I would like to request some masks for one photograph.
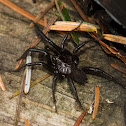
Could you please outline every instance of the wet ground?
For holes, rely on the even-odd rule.
[[[12,95],[16,91],[20,88],[21,80],[23,74],[23,70],[17,73],[8,71],[14,69],[16,65],[16,59],[20,57],[29,45],[36,37],[34,29],[29,29],[29,20],[0,3],[0,74],[1,74],[6,87],[6,91],[4,92],[0,90],[0,122],[2,126],[12,126],[13,124],[16,107],[16,102],[18,97],[10,100],[8,97]],[[52,75],[50,77],[34,86],[27,95],[23,95],[23,101],[21,109],[21,116],[26,118],[32,126],[72,126],[77,118],[82,112],[79,108],[72,95],[67,84],[67,81],[58,82],[56,94],[58,113],[53,112],[50,110],[43,108],[43,105],[47,105],[53,108],[52,93],[51,87],[52,81]],[[124,89],[118,85],[114,83],[98,77],[88,75],[88,80],[86,84],[81,86],[75,83],[79,97],[84,107],[87,108],[91,105],[94,99],[94,88],[97,84],[100,88],[100,103],[97,115],[95,120],[92,120],[91,115],[87,114],[82,122],[81,126],[125,126],[126,122],[126,107],[126,93]],[[80,59],[79,67],[86,66],[96,67],[100,68],[113,76],[123,82],[126,80],[123,78],[121,73],[110,67],[110,63],[118,63],[122,65],[119,60],[109,56],[104,53],[101,48],[98,44],[94,42],[89,42],[82,50],[79,57]],[[24,9],[32,13],[32,14],[36,14],[40,8],[44,9],[49,2],[45,0],[36,5],[32,4],[32,2],[28,0],[23,0],[22,3],[16,0],[15,3]],[[34,67],[32,74],[32,82],[39,77],[46,74],[46,71],[44,71],[39,67]],[[54,32],[50,32],[49,37],[58,45],[61,40],[63,36],[58,35]],[[70,50],[74,49],[74,45],[72,44],[71,40],[67,40],[66,48]],[[83,41],[87,40],[89,36],[85,33],[80,33],[80,40]],[[19,123],[20,126],[25,125],[22,119]],[[43,48],[43,42],[38,45],[39,48]],[[111,104],[106,102],[106,98],[113,102]],[[37,57],[32,60],[37,61]],[[36,57],[36,55],[33,56]]]

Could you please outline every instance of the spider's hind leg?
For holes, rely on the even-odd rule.
[[[85,73],[98,76],[106,79],[110,81],[114,82],[118,84],[124,88],[126,88],[126,85],[124,84],[123,84],[115,78],[109,74],[98,68],[88,67],[83,67],[82,69]]]
[[[58,76],[56,75],[53,77],[52,90],[53,102],[55,106],[55,110],[57,113],[56,100],[55,95],[56,87],[56,83]]]
[[[68,82],[71,90],[74,95],[75,98],[77,103],[78,103],[81,109],[84,110],[84,109],[80,101],[77,93],[76,88],[71,78],[70,77],[66,78],[68,79]]]

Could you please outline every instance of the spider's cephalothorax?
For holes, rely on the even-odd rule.
[[[66,55],[62,55],[62,54],[58,56],[54,56],[53,58],[54,64],[54,73],[58,73],[62,75],[72,74],[71,73],[73,61],[72,60],[72,56],[70,52],[68,52],[70,53]],[[63,51],[64,53],[64,50]]]
[[[90,42],[89,41],[81,43],[82,44],[77,45],[73,51],[74,52],[71,52],[64,48],[64,45],[66,40],[68,36],[68,34],[66,34],[61,43],[60,46],[58,46],[54,43],[50,39],[46,37],[36,24],[35,25],[36,31],[39,36],[48,43],[51,47],[46,46],[46,48],[44,49],[31,48],[25,51],[23,55],[17,60],[19,60],[26,57],[29,51],[34,52],[39,52],[39,58],[40,62],[35,62],[26,64],[25,66],[41,65],[42,66],[46,69],[52,74],[54,75],[52,85],[52,89],[53,101],[55,105],[55,109],[56,107],[56,101],[55,97],[56,83],[58,78],[63,77],[67,78],[68,83],[73,94],[77,102],[82,109],[83,109],[83,107],[80,101],[75,87],[73,81],[77,82],[79,84],[84,84],[87,79],[86,74],[91,74],[99,76],[114,82],[117,83],[123,87],[126,87],[116,79],[110,75],[100,69],[91,67],[82,67],[81,69],[79,68],[78,67],[79,58],[78,58],[77,54],[81,47],[83,47],[86,43]],[[46,57],[46,61],[45,59]]]

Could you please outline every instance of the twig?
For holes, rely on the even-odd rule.
[[[43,75],[31,83],[31,88],[35,85],[44,80],[50,76],[49,74],[44,74],[46,75]],[[10,97],[8,98],[11,99],[18,95],[19,94],[19,90],[18,90]]]
[[[72,126],[79,126],[82,121],[88,110],[88,108],[85,112],[84,110],[83,112],[77,119],[74,125]]]
[[[58,4],[57,0],[55,0],[55,2],[57,10],[59,13],[63,21],[65,20],[63,14],[62,16],[61,10]]]
[[[20,109],[22,101],[22,94],[24,89],[25,81],[26,71],[26,69],[22,78],[20,90],[18,99],[16,109],[15,119],[14,124],[16,126],[18,125],[18,122],[20,118]]]
[[[48,24],[47,23],[47,16],[45,14],[44,19],[44,28],[46,29]],[[48,31],[45,35],[48,37]]]
[[[54,0],[49,4],[48,4],[47,8],[43,11],[44,10],[41,10],[34,20],[35,24],[36,23],[49,11],[55,4]],[[34,24],[32,22],[29,26],[30,28],[34,26]]]
[[[95,97],[94,108],[92,116],[92,119],[95,119],[97,112],[99,104],[100,93],[99,88],[98,86],[95,86]]]
[[[24,121],[26,126],[30,126],[29,122],[28,121],[28,120],[23,117],[21,117]]]
[[[34,21],[35,17],[35,16],[26,11],[13,3],[11,1],[7,0],[0,0],[0,2],[7,6],[8,7],[22,15],[27,18]],[[44,24],[42,20],[39,20],[38,23],[43,26]]]
[[[32,104],[36,106],[38,106],[45,109],[55,112],[55,111],[56,110],[51,107],[47,105],[38,103],[39,102],[35,102],[25,98],[22,98],[22,101],[28,104]]]
[[[35,47],[37,44],[38,46],[38,44],[41,40],[41,38],[38,38],[34,40],[27,48],[27,49]]]
[[[5,90],[5,86],[2,80],[1,74],[0,76],[0,87],[4,92]]]
[[[125,74],[126,74],[126,69],[120,66],[119,64],[111,63],[111,66],[121,72]]]
[[[23,97],[22,100],[24,103],[31,104],[42,108],[50,111],[55,112],[55,109],[47,105],[40,103],[32,101]],[[60,114],[61,113],[65,113],[63,114],[67,115],[77,118],[79,116],[78,113],[71,113],[71,112],[60,109],[58,109],[58,113]]]
[[[71,0],[72,3],[80,15],[84,21],[88,22],[88,18],[81,9],[77,4],[75,0]]]
[[[15,70],[18,69],[21,64],[23,59],[20,59],[17,63],[16,68],[15,66]]]
[[[53,15],[49,22],[48,21],[47,27],[43,29],[43,33],[45,34],[49,31],[49,27],[54,24],[54,23],[57,19],[58,17],[55,15]]]

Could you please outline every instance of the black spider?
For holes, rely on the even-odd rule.
[[[79,59],[77,55],[78,51],[87,43],[90,41],[84,42],[76,46],[72,53],[63,47],[68,36],[68,34],[66,34],[61,43],[60,46],[58,46],[52,41],[47,37],[46,37],[36,24],[35,23],[35,27],[38,35],[44,40],[51,46],[53,47],[53,49],[48,46],[46,47],[48,48],[44,49],[31,48],[25,51],[24,53],[17,61],[21,59],[26,57],[29,51],[34,52],[39,52],[39,58],[40,62],[35,62],[29,63],[24,66],[27,66],[40,65],[46,69],[51,73],[54,75],[52,85],[52,91],[53,101],[55,105],[55,110],[56,108],[56,98],[55,100],[56,83],[59,77],[67,78],[68,83],[75,98],[81,109],[82,108],[83,110],[83,107],[80,101],[74,84],[73,81],[77,82],[79,84],[84,84],[87,79],[86,74],[91,74],[99,76],[104,78],[110,81],[117,83],[123,87],[126,87],[116,79],[110,75],[100,69],[91,67],[84,67],[81,69],[78,68]],[[45,59],[46,57],[46,61]]]

